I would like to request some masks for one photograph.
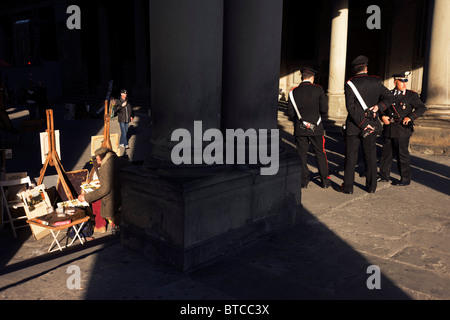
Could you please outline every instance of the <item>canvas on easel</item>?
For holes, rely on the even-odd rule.
[[[30,190],[26,190],[20,193],[23,203],[25,212],[28,220],[32,219],[36,217],[42,216],[47,214],[47,208],[51,207],[51,202],[49,197],[45,189],[45,185],[41,184]],[[46,228],[31,224],[30,223],[31,230],[36,240],[39,240],[49,234],[50,230]]]
[[[44,164],[49,152],[50,152],[50,147],[48,141],[48,133],[46,132],[41,132],[40,135],[41,154],[41,158],[42,164]],[[60,160],[61,160],[60,143],[60,134],[59,130],[54,130],[55,136],[55,143],[56,151]]]
[[[89,171],[86,169],[82,169],[80,170],[70,171],[66,172],[66,175],[72,185],[77,193],[77,194],[81,194],[82,192],[81,185],[87,181],[89,176]],[[71,200],[65,195],[61,181],[61,179],[58,179],[57,186],[57,191],[60,196],[61,200],[62,201],[66,201]]]
[[[104,139],[104,135],[99,135],[97,136],[92,136],[91,139],[91,156],[94,156],[94,151],[103,146]],[[119,134],[117,133],[112,133],[114,134],[110,134],[110,136],[111,150],[117,154],[119,150]]]
[[[46,158],[40,173],[40,176],[38,181],[38,185],[42,184],[45,173],[48,166],[54,166],[56,169],[58,174],[59,180],[63,188],[64,193],[70,201],[78,196],[78,194],[74,189],[60,161],[57,151],[56,146],[56,142],[54,126],[53,121],[53,109],[46,109],[47,123],[47,135],[48,141],[49,151]]]

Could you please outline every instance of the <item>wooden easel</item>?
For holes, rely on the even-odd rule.
[[[111,107],[112,108],[113,104],[113,100],[112,98],[109,102],[109,108],[108,105],[108,100],[105,100],[104,115],[104,123],[103,140],[101,146],[102,147],[106,147],[112,150],[112,146],[110,138],[110,119],[111,121],[110,112]],[[89,175],[88,182],[92,181],[95,170],[96,165],[97,164],[93,163],[93,166]]]
[[[49,151],[46,159],[44,163],[43,167],[40,172],[40,176],[38,181],[38,185],[42,184],[45,173],[48,165],[55,166],[62,186],[66,195],[69,200],[74,200],[74,195],[72,191],[69,186],[70,182],[66,174],[58,156],[55,145],[55,135],[53,121],[53,109],[46,109],[47,126],[47,130]]]
[[[108,108],[108,100],[105,100],[104,122],[104,129],[103,134],[104,138],[101,147],[106,147],[112,150],[112,146],[110,138],[110,111],[109,111],[112,106],[114,100],[110,100],[110,105]]]

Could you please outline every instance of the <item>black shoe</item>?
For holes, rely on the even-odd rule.
[[[393,185],[398,186],[406,186],[410,185],[410,181],[398,181],[400,182],[393,183]]]
[[[367,192],[370,193],[375,193],[375,190],[371,190],[369,188]]]
[[[331,185],[331,183],[329,179],[328,179],[324,181],[321,186],[323,188],[329,188]]]
[[[348,194],[353,194],[353,190],[344,190],[342,185],[335,189],[338,192]]]
[[[386,179],[380,176],[378,177],[377,178],[377,182],[389,182],[389,179]]]

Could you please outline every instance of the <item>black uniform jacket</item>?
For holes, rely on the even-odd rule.
[[[405,117],[409,117],[413,121],[424,114],[427,108],[416,92],[409,90],[405,90],[405,92],[395,96],[393,104],[389,107],[386,110],[382,115],[388,116],[395,121],[388,125],[384,125],[383,132],[383,136],[390,138],[399,138],[410,137],[412,133],[411,127],[409,127],[402,125],[402,121]]]
[[[289,98],[287,111],[289,119],[294,120],[294,136],[317,136],[324,135],[323,122],[324,117],[327,115],[328,109],[328,99],[322,87],[314,84],[308,81],[304,81],[297,87],[292,90],[292,94],[300,114],[303,120],[316,125],[321,115],[322,119],[320,123],[315,129],[314,132],[300,127],[300,122],[292,103],[291,98]]]
[[[366,72],[361,74],[358,74],[349,80],[355,85],[368,108],[377,105],[380,113],[384,112],[388,106],[390,106],[393,100],[393,95],[391,91],[382,85],[380,77],[369,75]],[[346,109],[347,107],[348,115],[346,121],[346,135],[358,135],[361,131],[365,129],[368,124],[375,128],[377,132],[381,132],[381,124],[377,116],[374,120],[366,118],[364,110],[353,91],[347,82],[344,87],[345,91]]]

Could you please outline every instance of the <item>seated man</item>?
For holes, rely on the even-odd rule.
[[[120,217],[119,212],[121,208],[121,193],[120,170],[129,164],[125,159],[118,157],[112,150],[102,147],[93,152],[100,167],[98,171],[100,186],[101,187],[89,193],[79,195],[78,200],[91,203],[101,199],[101,208],[100,213],[103,218],[110,220],[115,224],[115,228],[114,232],[118,230],[118,226],[120,223]]]

